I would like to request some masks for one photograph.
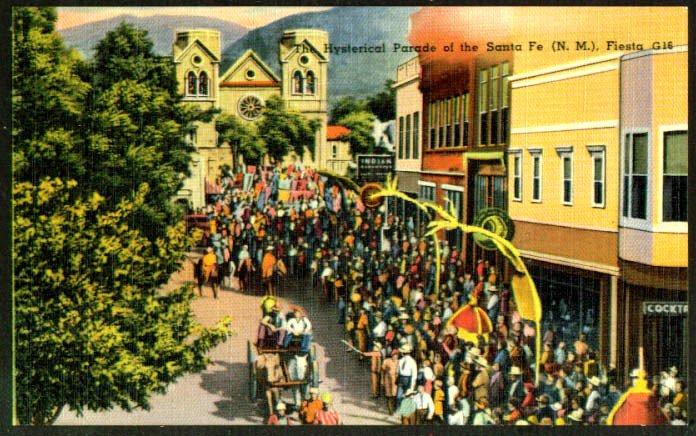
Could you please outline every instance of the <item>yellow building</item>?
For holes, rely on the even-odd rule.
[[[353,162],[349,143],[341,138],[350,133],[350,129],[339,125],[328,125],[326,137],[327,140],[326,151],[316,158],[316,163],[317,167],[328,170],[339,175],[346,175],[351,164]]]
[[[191,29],[177,32],[173,47],[173,56],[180,92],[184,97],[184,102],[205,108],[216,107],[224,113],[233,114],[250,123],[255,122],[261,115],[264,103],[270,96],[280,96],[288,109],[300,112],[308,118],[320,120],[320,126],[316,134],[314,160],[308,150],[301,158],[293,154],[286,157],[286,164],[300,161],[304,164],[316,167],[316,162],[324,162],[330,154],[326,138],[327,133],[328,55],[321,50],[328,41],[328,32],[315,29],[298,29],[285,31],[279,42],[279,57],[281,69],[279,76],[252,50],[247,50],[224,72],[220,73],[221,49],[220,32],[208,29]],[[220,167],[224,165],[232,166],[232,153],[227,144],[218,147],[214,122],[198,124],[197,132],[188,139],[197,147],[191,166],[191,177],[186,180],[178,198],[187,200],[195,208],[205,205],[206,181],[212,181],[220,175]]]
[[[515,55],[515,74],[510,77],[512,103],[510,146],[508,152],[508,211],[515,224],[514,244],[520,249],[536,281],[544,309],[544,322],[576,332],[584,331],[604,363],[616,365],[624,375],[638,364],[639,350],[645,349],[646,367],[651,374],[674,365],[686,371],[686,316],[659,316],[642,306],[647,302],[681,306],[686,300],[687,235],[686,220],[687,55],[685,43],[686,13],[673,7],[671,13],[663,12],[664,19],[668,22],[673,49],[631,51],[608,50],[598,54],[564,54],[562,63],[553,55]]]

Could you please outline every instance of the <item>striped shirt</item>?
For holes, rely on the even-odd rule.
[[[334,410],[329,411],[321,410],[316,413],[315,417],[314,424],[323,425],[340,425],[341,423],[338,413]]]

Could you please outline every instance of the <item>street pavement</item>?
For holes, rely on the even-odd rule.
[[[79,418],[76,413],[65,408],[55,425],[251,425],[264,423],[264,403],[251,404],[248,394],[247,342],[255,337],[260,317],[260,291],[251,296],[232,289],[221,290],[218,300],[213,299],[211,288],[205,288],[203,296],[195,299],[192,305],[197,321],[206,326],[213,324],[225,315],[231,315],[233,335],[209,353],[211,364],[201,373],[185,375],[169,387],[166,393],[152,396],[150,410],[136,410],[128,413],[117,407],[109,411],[87,412]],[[293,304],[306,308],[313,326],[321,384],[319,390],[332,392],[335,407],[345,424],[366,425],[385,425],[399,423],[398,419],[387,414],[384,397],[376,400],[370,398],[369,359],[359,360],[355,353],[346,351],[347,347],[342,343],[344,329],[337,322],[337,309],[311,290],[308,281],[287,279],[280,283],[279,290],[279,301],[284,313]],[[174,275],[165,289],[176,287],[194,278],[191,262],[186,262],[180,272]],[[291,393],[287,392],[283,397],[290,401]]]

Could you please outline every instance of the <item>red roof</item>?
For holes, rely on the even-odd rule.
[[[350,133],[350,129],[344,126],[336,125],[327,125],[327,140],[337,140],[346,135]]]
[[[273,80],[267,81],[228,81],[220,83],[220,87],[279,87],[280,83]]]

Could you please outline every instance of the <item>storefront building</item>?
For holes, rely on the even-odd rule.
[[[418,198],[422,154],[421,150],[423,118],[423,102],[421,92],[419,88],[421,71],[418,57],[416,56],[399,65],[396,72],[396,80],[393,85],[396,95],[396,124],[395,147],[396,154],[395,171],[398,178],[398,189],[414,199]],[[399,216],[402,222],[406,222],[416,230],[419,226],[417,208],[411,203],[395,198],[389,198],[389,210]]]
[[[516,62],[516,72],[510,79],[514,108],[511,119],[511,136],[508,154],[508,209],[515,226],[514,243],[529,266],[542,300],[544,329],[552,326],[558,331],[560,338],[571,345],[583,332],[604,363],[617,363],[617,345],[610,337],[610,332],[616,335],[619,264],[618,252],[619,224],[619,179],[606,176],[619,173],[620,53],[579,59],[561,64],[526,69],[524,62]]]
[[[675,365],[683,375],[687,369],[687,277],[688,255],[687,213],[688,129],[688,52],[686,44],[670,50],[650,50],[626,54],[621,59],[621,209],[619,229],[619,262],[621,270],[619,298],[623,304],[618,337],[624,368],[636,367],[641,349],[646,369],[651,375]]]

